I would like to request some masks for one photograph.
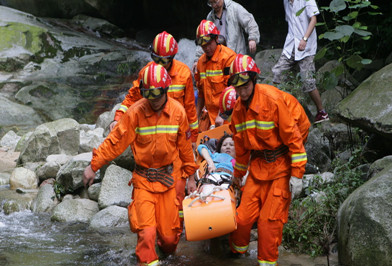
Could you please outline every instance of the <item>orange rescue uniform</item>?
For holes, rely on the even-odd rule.
[[[227,47],[222,45],[218,45],[212,57],[208,59],[205,53],[199,58],[197,65],[197,72],[195,75],[196,85],[198,89],[198,97],[204,99],[205,107],[206,107],[211,125],[215,125],[215,120],[219,113],[219,100],[221,93],[227,86],[227,82],[229,78],[228,74],[230,66],[236,55],[234,51]]]
[[[192,142],[196,142],[198,134],[198,121],[196,111],[194,91],[193,86],[192,73],[187,65],[173,58],[172,64],[168,72],[169,76],[171,77],[172,83],[169,88],[167,96],[175,99],[182,104],[185,109],[188,120],[191,130],[192,136],[191,138]],[[129,92],[121,104],[120,108],[116,112],[114,119],[115,121],[119,121],[122,116],[130,106],[142,98],[140,92],[139,83],[146,68],[153,63],[152,61],[140,70],[137,80],[133,81],[133,87],[129,89]]]
[[[190,140],[189,126],[184,108],[175,100],[168,97],[167,102],[159,116],[151,108],[147,99],[142,99],[130,107],[113,130],[99,147],[93,150],[93,158],[91,164],[92,169],[96,171],[104,165],[118,156],[130,145],[137,165],[146,168],[159,168],[171,165],[175,166],[171,177],[175,180],[181,176],[183,170],[188,176],[194,174],[198,167],[195,163]],[[180,202],[176,199],[175,182],[171,185],[167,186],[159,182],[151,182],[134,171],[130,182],[133,186],[133,201],[128,207],[129,218],[131,230],[139,235],[135,253],[140,264],[149,264],[158,262],[158,257],[155,251],[156,236],[158,245],[165,253],[173,253],[179,241],[179,233],[180,224],[178,214]],[[180,158],[182,164],[172,164]]]
[[[250,237],[250,231],[254,222],[258,222],[258,255],[259,265],[275,265],[278,258],[278,248],[282,240],[283,225],[287,222],[291,195],[289,188],[289,182],[291,175],[302,179],[307,159],[302,137],[290,110],[281,91],[264,84],[256,84],[251,102],[248,108],[241,102],[241,97],[237,100],[232,117],[231,126],[234,136],[236,155],[236,163],[234,169],[234,176],[239,178],[245,175],[249,166],[249,174],[243,189],[240,205],[237,210],[237,230],[230,235],[230,246],[232,251],[236,253],[245,253],[248,248]],[[288,147],[288,152],[274,160],[267,160],[259,156],[251,156],[251,151],[277,150],[284,145]]]

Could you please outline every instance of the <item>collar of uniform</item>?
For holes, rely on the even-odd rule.
[[[218,62],[220,51],[222,50],[222,45],[218,44],[216,50],[215,50],[213,55],[209,60],[207,56],[205,58],[205,62],[204,60],[205,64],[207,61]]]
[[[152,109],[147,99],[143,99],[145,100],[145,104],[144,104],[142,109],[143,109],[145,117],[149,117],[153,116],[156,112]],[[163,113],[168,114],[169,114],[169,109],[168,105],[170,98],[169,96],[164,107],[162,110]]]
[[[170,77],[174,77],[174,76],[178,75],[178,72],[176,67],[174,66],[178,63],[175,62],[178,60],[174,59],[172,60],[172,64],[169,71],[168,72],[168,73]]]

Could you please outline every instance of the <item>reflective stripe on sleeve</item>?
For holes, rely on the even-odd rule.
[[[158,266],[159,264],[159,260],[156,260],[149,263],[147,263],[144,265],[151,266]]]
[[[124,105],[121,105],[118,110],[124,112],[125,113],[128,109],[128,107]]]
[[[247,171],[247,167],[249,166],[241,164],[240,164],[236,162],[234,166],[234,168],[235,168],[240,171]]]
[[[307,161],[307,154],[305,153],[296,153],[298,154],[293,154],[291,155],[291,159],[292,163],[300,162],[303,161]]]
[[[193,131],[193,129],[197,129],[198,127],[198,120],[196,120],[196,121],[190,124],[190,127]]]

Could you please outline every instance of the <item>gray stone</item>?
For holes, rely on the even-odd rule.
[[[80,222],[89,223],[92,217],[99,211],[98,204],[94,201],[87,199],[67,199],[69,200],[64,200],[54,208],[51,218],[52,221],[67,222]]]
[[[58,201],[55,194],[53,185],[49,184],[47,184],[40,187],[37,197],[34,200],[31,207],[31,211],[40,213],[41,212],[51,212],[54,207],[58,204]]]
[[[75,120],[68,118],[64,118],[38,126],[28,140],[20,155],[19,160],[20,163],[43,161],[50,155],[63,153],[67,155],[77,155],[79,148],[79,125]]]
[[[338,246],[339,262],[343,265],[351,266],[374,265],[375,262],[378,265],[392,265],[392,200],[392,163],[389,166],[377,174],[363,185],[354,191],[344,202],[341,206],[338,212]]]
[[[130,204],[132,195],[132,187],[128,186],[128,183],[132,177],[132,172],[122,168],[114,165],[110,165],[107,169],[104,177],[102,181],[101,191],[100,192],[98,202],[100,209],[103,209],[109,206],[113,205],[117,205],[121,207],[126,207]]]
[[[17,167],[19,168],[15,168],[11,175],[10,180],[10,189],[14,190],[18,188],[30,189],[34,189],[38,187],[38,182],[36,174],[32,171],[28,169],[21,167]]]
[[[392,64],[390,64],[373,74],[363,82],[361,84],[357,89],[347,97],[341,101],[337,108],[337,111],[342,118],[359,127],[386,137],[392,140],[392,92],[390,89],[390,85],[392,82]]]
[[[94,183],[96,184],[92,184],[88,189],[88,195],[89,199],[96,201],[98,201],[99,195],[101,188],[101,183]]]
[[[100,211],[93,216],[90,222],[90,227],[100,229],[98,228],[109,227],[129,227],[128,214],[127,208],[125,208],[117,206],[110,206]]]

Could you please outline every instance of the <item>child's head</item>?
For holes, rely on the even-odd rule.
[[[235,158],[235,154],[234,141],[232,137],[232,134],[227,134],[229,133],[224,132],[224,135],[219,139],[217,147],[217,152],[222,153],[226,153],[230,155],[234,158]]]

